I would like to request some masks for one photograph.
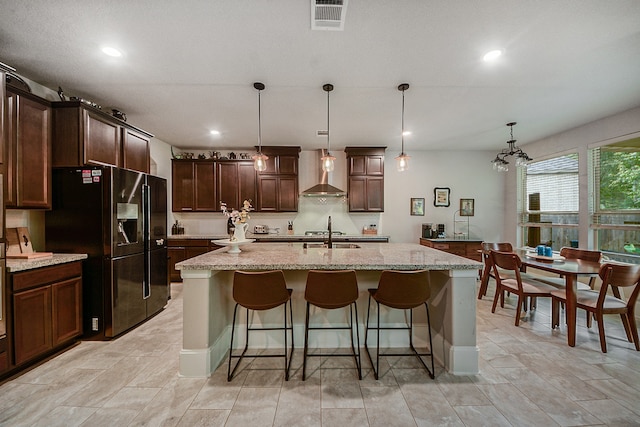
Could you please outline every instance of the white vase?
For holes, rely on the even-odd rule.
[[[246,238],[245,234],[248,228],[248,223],[236,223],[233,238],[233,240],[238,242],[242,242],[246,240]]]

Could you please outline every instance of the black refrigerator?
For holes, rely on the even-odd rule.
[[[167,217],[167,187],[165,179],[130,170],[104,166],[86,166],[69,168],[54,168],[52,186],[53,208],[45,213],[45,238],[47,251],[66,253],[87,253],[89,258],[83,263],[83,325],[86,339],[109,339],[117,336],[144,321],[158,312],[166,305],[169,295],[166,237]]]

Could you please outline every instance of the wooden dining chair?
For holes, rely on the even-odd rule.
[[[482,257],[484,262],[483,275],[482,273],[481,283],[478,295],[478,299],[482,299],[482,297],[486,295],[489,279],[492,278],[495,280],[490,254],[489,255],[490,250],[505,252],[512,252],[513,250],[511,243],[505,242],[496,243],[490,242],[482,242]]]
[[[601,256],[601,251],[583,249],[568,247],[562,247],[559,254],[566,259],[575,260],[581,260],[591,262],[600,262]],[[538,280],[560,289],[564,289],[566,285],[566,279],[562,276],[558,277],[540,277]],[[577,280],[577,290],[594,290],[597,277],[597,274],[590,277],[588,285]],[[591,329],[592,323],[592,314],[587,311],[587,327]],[[619,298],[620,296],[616,288],[615,292],[616,292],[615,296]]]
[[[494,313],[499,299],[501,300],[501,307],[504,308],[504,292],[506,291],[517,295],[518,298],[517,303],[515,321],[515,326],[519,326],[520,318],[520,313],[524,307],[526,311],[526,303],[523,307],[523,302],[526,302],[526,298],[547,297],[551,297],[551,291],[556,290],[553,286],[541,282],[521,273],[522,263],[520,257],[515,253],[490,250],[490,255],[495,278],[496,278],[496,291],[493,302],[492,309],[492,313]]]
[[[593,313],[597,319],[601,348],[603,353],[607,352],[604,328],[604,314],[620,314],[625,331],[629,342],[633,342],[637,351],[640,351],[640,345],[634,312],[635,305],[640,291],[640,265],[607,263],[600,268],[599,275],[602,281],[601,290],[579,290],[576,295],[577,308],[587,310],[588,314]],[[552,327],[559,326],[559,304],[566,301],[566,289],[551,291],[552,299]],[[622,297],[608,294],[609,287],[619,293],[619,288],[628,288],[635,286],[626,302]]]

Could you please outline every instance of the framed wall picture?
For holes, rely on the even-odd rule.
[[[443,188],[435,187],[434,190],[434,206],[439,207],[450,207],[450,188]]]
[[[424,207],[425,199],[423,198],[411,198],[411,215],[420,216],[424,216]]]
[[[460,216],[474,216],[474,199],[460,199]]]

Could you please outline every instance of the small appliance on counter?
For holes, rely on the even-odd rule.
[[[254,228],[254,234],[268,234],[269,232],[269,227],[266,225],[255,225]]]

